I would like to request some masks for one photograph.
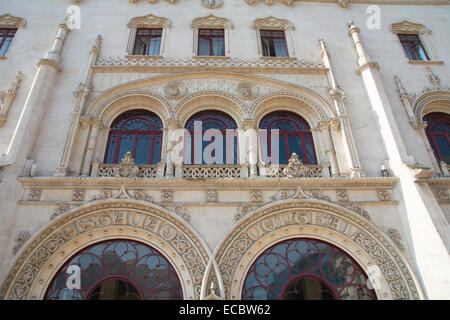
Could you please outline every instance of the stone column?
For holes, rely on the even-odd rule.
[[[178,120],[172,119],[167,121],[167,134],[166,132],[167,142],[163,143],[164,147],[162,151],[165,155],[164,159],[166,164],[166,177],[174,177],[175,173],[175,166],[179,167],[183,165],[184,139],[184,129],[180,128]]]
[[[258,174],[257,166],[258,158],[258,135],[255,120],[244,120],[243,127],[243,132],[240,144],[240,148],[241,162],[246,161],[249,166],[249,177],[256,177]]]
[[[56,85],[56,79],[57,75],[61,70],[61,59],[60,54],[64,44],[66,37],[70,30],[65,23],[58,25],[57,34],[50,51],[46,54],[44,58],[40,59],[37,65],[37,71],[17,125],[12,137],[11,142],[6,154],[2,156],[2,162],[13,162],[18,161],[22,164],[28,159],[32,158],[32,153],[39,131],[41,125],[53,90]]]
[[[338,123],[334,122],[334,127],[336,130],[340,130],[343,138],[344,148],[346,155],[352,178],[357,178],[361,177],[361,167],[355,143],[353,136],[349,119],[347,114],[345,110],[344,101],[345,94],[337,85],[336,88],[330,90],[330,94],[335,104],[337,110],[338,118]]]
[[[338,85],[334,76],[328,51],[324,42],[323,39],[319,39],[319,43],[321,55],[324,65],[328,70],[327,74],[330,87],[330,95],[334,103],[336,113],[338,116],[338,123],[332,120],[333,128],[340,130],[343,138],[344,148],[349,168],[351,173],[351,177],[361,177],[361,167],[359,159],[350,124],[348,118],[344,101],[345,94]]]
[[[99,54],[102,37],[98,35],[94,44],[90,51],[90,56],[86,73],[83,82],[79,84],[78,88],[74,93],[75,98],[76,98],[74,111],[73,111],[68,133],[66,139],[65,144],[58,168],[57,169],[55,175],[60,176],[66,176],[68,167],[73,146],[80,122],[80,117],[84,109],[90,90],[93,74],[93,70],[92,68],[96,62]]]
[[[400,198],[399,206],[402,210],[401,219],[411,253],[413,263],[426,298],[431,299],[447,299],[450,295],[450,258],[448,252],[450,245],[450,230],[448,222],[427,183],[421,182],[417,179],[429,176],[434,170],[412,163],[412,157],[408,156],[381,79],[378,73],[379,68],[378,64],[372,61],[365,51],[359,35],[360,30],[350,21],[349,28],[349,34],[353,39],[358,56],[358,72],[361,76],[367,92],[372,110],[375,114],[389,160],[390,169],[399,179],[398,185]]]
[[[320,121],[318,125],[318,129],[319,129],[323,138],[323,142],[328,163],[330,164],[331,171],[331,175],[334,176],[339,176],[340,174],[338,164],[330,130],[330,121]]]
[[[103,124],[101,120],[92,120],[91,123],[91,129],[88,141],[87,148],[84,160],[82,172],[82,175],[89,175],[90,170],[94,155],[95,152],[97,139],[100,129],[104,128]]]

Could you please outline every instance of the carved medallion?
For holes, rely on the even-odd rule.
[[[201,5],[209,9],[213,9],[221,7],[223,4],[223,0],[201,0]]]
[[[170,99],[178,100],[184,97],[186,93],[186,88],[183,83],[179,82],[172,82],[166,85],[164,92],[167,98]]]
[[[252,100],[256,98],[257,96],[257,89],[253,84],[249,83],[240,83],[237,88],[237,92],[238,96],[242,99],[248,100]]]

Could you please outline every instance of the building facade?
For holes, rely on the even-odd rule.
[[[74,0],[0,0],[0,295],[1,299],[450,299],[449,221],[450,217],[450,75],[449,0],[318,0],[314,1],[290,0]]]

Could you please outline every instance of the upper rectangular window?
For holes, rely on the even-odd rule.
[[[410,60],[417,60],[428,61],[430,60],[426,51],[418,35],[416,34],[398,34],[398,37],[403,47],[406,54]]]
[[[136,34],[135,44],[134,46],[133,55],[140,55],[157,56],[160,54],[160,50],[162,35],[162,29],[138,28]]]
[[[198,56],[225,56],[224,30],[223,29],[198,29]]]
[[[266,57],[288,57],[288,50],[287,48],[285,34],[283,30],[260,30],[262,50],[262,55]]]
[[[18,29],[6,28],[0,28],[0,56],[5,56],[8,49],[14,37],[17,30]]]

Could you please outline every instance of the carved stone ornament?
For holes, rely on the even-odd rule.
[[[202,0],[200,1],[202,6],[207,8],[209,9],[213,9],[221,7],[223,4],[223,0]]]
[[[28,197],[28,201],[40,201],[41,196],[42,194],[42,190],[38,189],[33,189],[29,191]]]
[[[258,89],[253,84],[249,83],[242,83],[238,85],[237,89],[237,93],[240,98],[246,100],[252,100],[256,98],[258,94]]]
[[[250,192],[251,196],[251,201],[254,202],[262,202],[263,200],[263,193],[259,190],[253,190]]]
[[[70,206],[66,203],[62,203],[55,209],[54,213],[50,216],[50,220],[52,220],[56,218],[61,215],[70,210]]]
[[[436,189],[435,192],[439,201],[448,201],[450,200],[450,196],[447,189]]]
[[[19,233],[15,240],[16,244],[16,245],[13,249],[13,254],[16,254],[23,246],[31,237],[31,236],[30,232],[26,231],[24,231]]]
[[[357,213],[363,217],[369,220],[370,220],[370,217],[368,213],[365,209],[360,206],[360,204],[356,203],[352,203],[351,207],[350,208]]]
[[[336,190],[337,201],[340,202],[348,202],[349,200],[348,191],[346,190]]]
[[[292,153],[291,157],[288,162],[288,166],[283,169],[283,173],[286,178],[294,178],[309,177],[311,173],[311,169],[305,166],[301,160],[296,153]]]
[[[85,190],[73,190],[72,195],[72,201],[84,201],[85,195]]]
[[[163,190],[161,193],[161,201],[164,202],[173,202],[173,191]]]
[[[206,201],[209,202],[217,202],[218,200],[218,195],[216,190],[207,190],[206,193]]]
[[[389,228],[386,233],[391,240],[396,244],[399,249],[403,251],[404,249],[404,247],[401,241],[401,237],[400,233],[397,229],[393,228]]]
[[[138,166],[134,164],[134,159],[131,154],[130,152],[127,152],[121,160],[119,164],[114,168],[114,176],[117,177],[137,177],[139,173],[139,168]]]
[[[377,196],[379,201],[391,201],[392,199],[391,195],[388,191],[384,190],[378,190],[377,192]]]
[[[186,89],[182,82],[172,82],[168,84],[167,85],[164,90],[165,96],[170,99],[177,100],[182,99],[185,95],[187,90]]]
[[[16,17],[13,16],[8,13],[7,14],[1,15],[0,18],[0,27],[15,28],[25,28],[26,26],[26,20],[22,18]]]

